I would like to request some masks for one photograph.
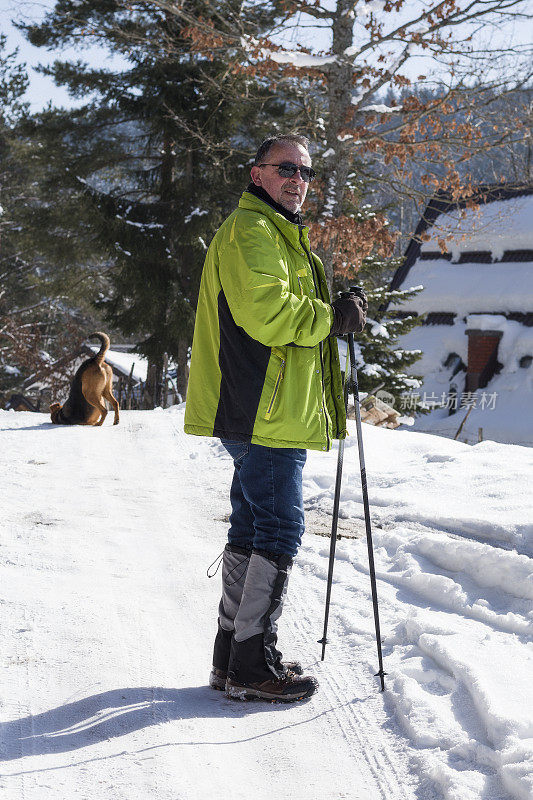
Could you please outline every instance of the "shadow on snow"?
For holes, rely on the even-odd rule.
[[[0,724],[0,761],[14,760],[26,756],[34,756],[68,752],[126,735],[141,729],[177,720],[222,717],[238,718],[257,712],[264,713],[271,710],[277,713],[290,709],[293,704],[266,703],[261,701],[245,702],[227,699],[223,693],[215,691],[206,686],[179,688],[143,687],[111,690],[65,704],[39,714]],[[233,741],[218,740],[210,742],[176,741],[165,745],[233,744]],[[258,738],[276,732],[271,730],[248,739]],[[333,710],[328,708],[312,717],[318,717]],[[311,721],[307,719],[294,721],[296,725]],[[155,744],[142,749],[147,750],[164,745]],[[300,707],[305,700],[298,703]]]

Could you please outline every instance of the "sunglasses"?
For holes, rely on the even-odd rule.
[[[314,180],[316,173],[311,167],[299,165],[289,162],[283,162],[279,164],[262,163],[258,165],[259,167],[268,166],[273,166],[278,168],[278,174],[282,177],[293,177],[299,170],[301,178],[305,182],[310,182]]]

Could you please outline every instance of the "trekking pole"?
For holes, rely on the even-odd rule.
[[[344,448],[345,440],[341,439],[339,442],[335,488],[333,510],[328,571],[323,637],[317,642],[322,644],[322,650],[321,659],[323,662],[325,655],[325,649],[327,642],[327,633],[334,564],[337,536],[338,517],[342,479]],[[349,355],[347,347],[344,388],[344,403],[346,412],[348,397],[348,359]]]
[[[378,603],[373,548],[369,506],[365,464],[363,447],[357,371],[355,363],[355,350],[353,333],[348,333],[348,344],[355,409],[362,491],[365,520],[369,566],[377,646],[379,671],[374,675],[380,677],[381,691],[384,691],[384,676],[388,673],[384,672],[383,665]],[[361,297],[362,286],[349,287],[351,292]]]

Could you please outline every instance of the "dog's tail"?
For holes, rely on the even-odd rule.
[[[99,352],[95,355],[94,360],[97,365],[101,366],[104,360],[106,353],[110,346],[110,340],[107,334],[100,332],[95,332],[91,334],[86,338],[96,338],[100,339],[101,343],[101,347]]]

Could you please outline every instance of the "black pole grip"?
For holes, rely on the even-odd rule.
[[[363,287],[359,285],[355,285],[357,286],[350,286],[350,287],[349,291],[357,296],[358,296],[364,301],[368,300],[367,299],[366,294]]]
[[[339,297],[347,297],[351,294],[354,294],[364,300],[366,300],[366,294],[363,287],[359,285],[351,286],[347,289],[339,292]]]

